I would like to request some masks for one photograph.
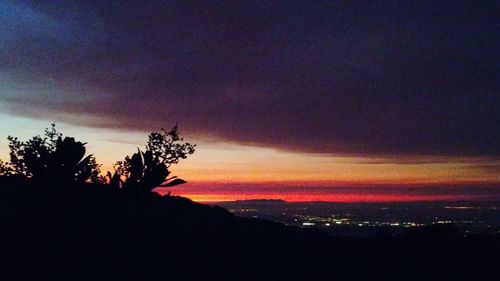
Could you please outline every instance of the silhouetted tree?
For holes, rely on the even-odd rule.
[[[137,153],[134,153],[131,157],[127,156],[124,161],[118,161],[115,165],[115,174],[108,173],[108,177],[111,185],[116,187],[120,184],[124,189],[149,191],[159,186],[164,187],[169,187],[185,183],[187,182],[175,176],[167,177],[172,173],[167,169],[173,164],[177,164],[180,159],[185,159],[195,152],[195,145],[188,143],[181,137],[177,125],[169,131],[163,129],[159,132],[154,132],[149,135],[148,142],[144,152],[139,149]]]
[[[195,146],[189,143],[185,143],[178,130],[178,126],[174,126],[169,132],[162,128],[160,132],[154,132],[149,135],[148,142],[146,146],[146,150],[152,152],[153,160],[158,163],[165,164],[168,168],[172,164],[177,164],[180,159],[186,159],[188,155],[193,154],[195,150]]]
[[[10,152],[10,163],[4,166],[9,169],[9,173],[15,176],[32,179],[43,182],[83,182],[91,180],[96,180],[99,173],[99,166],[92,155],[85,156],[85,143],[80,142],[71,137],[65,137],[55,129],[55,124],[51,124],[50,128],[45,129],[44,136],[35,136],[27,141],[23,142],[16,137],[8,136]]]

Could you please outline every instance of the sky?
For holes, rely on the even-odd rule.
[[[500,199],[497,186],[500,182],[500,100],[498,88],[498,3],[494,1],[199,1],[19,1],[1,0],[0,8],[0,159],[8,159],[7,134],[25,139],[39,133],[52,122],[65,134],[88,142],[88,149],[107,170],[111,164],[145,144],[149,132],[178,125],[187,141],[198,144],[196,153],[171,170],[191,183],[179,188],[179,194],[200,200],[251,198],[286,198],[292,200],[397,200],[437,199],[437,193],[419,193],[408,187],[405,197],[392,186],[448,186],[447,190],[438,187],[440,198],[471,198],[484,195],[484,186],[494,199]],[[359,186],[376,186],[364,198]],[[331,189],[340,187],[347,197],[341,197]]]

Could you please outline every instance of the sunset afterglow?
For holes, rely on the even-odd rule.
[[[274,281],[379,280],[390,281],[497,280],[500,275],[500,123],[498,1],[450,0],[350,0],[236,1],[134,0],[92,1],[72,0],[0,0],[0,260],[0,280],[135,280]]]
[[[170,168],[174,174],[188,181],[188,185],[176,188],[173,192],[201,201],[231,200],[241,198],[276,198],[292,200],[374,201],[475,199],[473,188],[459,194],[419,195],[408,193],[386,194],[382,186],[428,186],[453,185],[465,187],[498,185],[500,180],[498,91],[495,86],[497,65],[488,55],[496,52],[493,33],[476,25],[478,17],[461,13],[461,5],[441,9],[435,5],[436,13],[427,13],[427,8],[403,4],[353,5],[318,3],[314,5],[283,4],[241,5],[189,5],[170,3],[158,10],[144,5],[122,7],[130,12],[102,16],[115,8],[85,3],[21,3],[6,0],[0,4],[0,55],[0,160],[9,160],[7,135],[26,140],[55,122],[62,133],[87,142],[87,149],[101,165],[102,174],[113,170],[113,163],[143,148],[150,132],[178,125],[186,141],[197,144],[196,153]],[[360,195],[357,188],[332,194],[330,188],[361,185],[379,186],[383,194]],[[263,186],[277,186],[277,191],[250,191]],[[481,12],[481,22],[497,19]],[[393,9],[400,17],[387,16],[386,11]],[[301,186],[301,192],[289,194],[294,186]],[[234,9],[249,12],[242,18]],[[219,17],[218,9],[226,10],[226,16]]]
[[[172,194],[185,196],[196,201],[207,202],[254,199],[281,199],[289,201],[331,201],[346,202],[363,201],[372,202],[413,201],[498,199],[500,195],[495,185],[500,182],[500,174],[494,171],[500,163],[487,157],[403,156],[370,157],[364,156],[339,156],[327,154],[313,154],[259,147],[217,142],[208,142],[199,140],[196,154],[171,167],[174,174],[189,180],[187,185],[173,188]],[[61,130],[89,142],[89,152],[95,155],[102,165],[102,172],[113,171],[112,164],[144,146],[147,133],[133,132],[108,131],[101,129],[87,129],[59,123]],[[12,135],[18,132],[26,132],[26,138],[35,131],[47,126],[44,121],[28,121],[24,118],[4,117],[12,120],[9,124],[18,124],[15,130],[4,124],[2,130]],[[1,140],[0,159],[8,159],[8,152],[6,140]],[[490,195],[484,194],[485,190],[490,191]],[[439,192],[431,192],[437,188]]]

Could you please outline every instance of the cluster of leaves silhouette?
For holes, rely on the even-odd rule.
[[[114,166],[114,174],[108,171],[106,176],[100,176],[100,166],[93,155],[86,155],[85,143],[78,141],[71,137],[65,137],[55,129],[55,124],[51,124],[51,128],[46,128],[43,136],[37,135],[26,141],[21,141],[16,137],[8,136],[10,155],[10,162],[4,162],[0,160],[0,176],[16,177],[42,183],[82,183],[89,182],[105,184],[114,188],[122,188],[128,190],[149,191],[159,186],[168,187],[186,183],[187,182],[174,176],[170,177],[171,172],[167,169],[173,164],[177,164],[180,159],[184,159],[195,152],[195,145],[184,142],[176,126],[169,131],[163,129],[159,132],[150,133],[145,152],[140,150],[131,156],[127,156],[124,161],[118,161]]]
[[[181,137],[177,125],[169,131],[162,128],[160,132],[152,132],[149,136],[145,151],[139,150],[131,156],[126,156],[125,160],[117,162],[114,166],[115,174],[108,173],[104,181],[108,182],[114,187],[120,187],[131,190],[151,190],[158,186],[165,187],[171,187],[177,185],[186,183],[186,181],[175,176],[169,177],[171,173],[168,169],[172,164],[177,164],[181,159],[185,159],[190,155],[194,153],[196,145],[188,143]]]
[[[82,182],[96,180],[100,172],[99,167],[93,155],[86,155],[85,143],[78,141],[71,137],[65,137],[55,129],[55,123],[51,127],[46,129],[43,136],[38,135],[33,137],[27,141],[21,141],[16,137],[8,136],[10,155],[10,163],[1,163],[0,174],[16,177],[28,179],[42,183],[53,182]]]

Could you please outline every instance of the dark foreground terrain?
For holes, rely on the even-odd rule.
[[[393,236],[381,234],[371,239],[338,238],[313,230],[296,228],[262,220],[236,217],[222,208],[202,205],[180,197],[161,196],[147,192],[130,192],[108,189],[104,186],[81,186],[49,187],[1,180],[0,185],[0,280],[240,280],[500,280],[500,238],[495,234],[464,236],[451,225],[430,226]]]

